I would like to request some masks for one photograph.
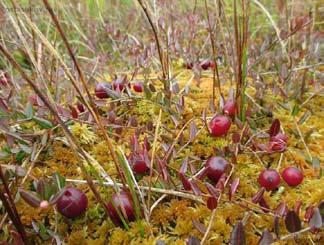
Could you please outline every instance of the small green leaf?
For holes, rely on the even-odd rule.
[[[15,157],[16,157],[16,161],[19,163],[21,163],[24,158],[26,155],[26,153],[25,152],[21,150],[21,151],[18,152]]]
[[[60,190],[64,187],[66,182],[64,177],[62,176],[58,173],[54,173],[52,176],[54,183],[56,186],[58,190]]]
[[[295,116],[299,113],[300,109],[298,105],[296,104],[295,104],[291,113],[292,116]]]
[[[24,113],[27,118],[32,118],[33,116],[33,108],[31,102],[28,102],[26,106],[25,111]]]
[[[53,124],[49,121],[45,119],[36,117],[32,117],[32,120],[40,126],[45,129],[49,129],[53,127]]]
[[[40,223],[38,223],[39,227],[39,234],[43,240],[47,240],[51,237],[47,234],[47,230],[44,224]]]
[[[117,154],[119,161],[121,167],[125,176],[126,181],[129,187],[130,193],[131,193],[134,205],[136,218],[138,220],[140,219],[141,213],[140,206],[136,191],[135,182],[134,184],[135,179],[133,175],[132,171],[126,158],[123,153],[122,149],[120,148],[118,148]]]

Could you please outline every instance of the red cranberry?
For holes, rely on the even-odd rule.
[[[112,82],[112,86],[114,90],[124,91],[122,90],[124,90],[126,86],[130,87],[130,84],[124,79],[116,79]]]
[[[133,88],[135,92],[140,92],[138,93],[143,92],[143,83],[139,82],[138,82],[134,84],[133,87]]]
[[[231,125],[231,123],[230,119],[226,116],[221,115],[217,115],[213,117],[209,124],[210,132],[213,136],[219,137],[225,135],[228,131]]]
[[[111,219],[115,225],[122,225],[122,221],[119,215],[118,216],[118,212],[122,215],[126,222],[130,222],[135,220],[135,211],[133,207],[133,203],[132,198],[130,193],[125,191],[121,191],[120,193],[116,193],[112,195],[112,199],[111,200],[107,205],[108,213]]]
[[[186,69],[192,69],[193,67],[193,62],[188,61],[188,62],[185,63],[184,66]]]
[[[281,175],[285,182],[290,186],[297,186],[301,183],[302,183],[304,177],[303,174],[298,168],[294,167],[288,167],[284,169]]]
[[[236,108],[235,102],[232,100],[228,100],[225,104],[223,108],[223,112],[224,114],[232,117],[233,116],[235,116]]]
[[[146,163],[144,158],[143,154],[139,153],[135,153],[130,156],[130,163],[131,161],[133,171],[137,174],[142,174],[146,173],[149,169],[149,168]]]
[[[280,176],[276,170],[272,169],[266,169],[261,172],[259,176],[258,181],[260,185],[268,190],[273,190],[277,188],[279,186],[280,182]]]
[[[109,98],[109,96],[107,92],[107,89],[109,89],[112,87],[108,84],[103,82],[99,83],[95,86],[95,93],[96,97],[101,99],[108,98]]]
[[[85,106],[79,102],[77,103],[77,107],[80,113],[86,112],[85,111]]]
[[[63,215],[68,218],[73,218],[79,216],[85,212],[87,208],[88,202],[86,195],[80,190],[76,188],[72,187],[68,187],[64,192],[57,202],[57,210]]]
[[[200,63],[200,65],[201,69],[206,70],[210,68],[213,69],[215,68],[215,63],[212,61],[208,59],[204,60]]]
[[[224,158],[220,157],[210,157],[206,162],[205,166],[207,175],[210,180],[217,182],[224,173],[228,165],[228,163]]]
[[[209,68],[209,61],[207,60],[205,60],[201,62],[200,65],[201,69],[206,70]]]

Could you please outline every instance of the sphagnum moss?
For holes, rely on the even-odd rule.
[[[114,226],[110,221],[104,221],[103,217],[98,217],[94,219],[93,210],[96,206],[92,193],[87,192],[90,208],[85,215],[72,221],[72,225],[66,224],[63,219],[59,219],[58,230],[64,233],[68,232],[66,239],[67,244],[80,244],[81,239],[86,244],[111,244],[115,245],[130,244],[153,244],[160,239],[170,244],[184,244],[184,239],[191,235],[202,238],[203,234],[196,229],[191,221],[195,220],[207,226],[209,221],[211,212],[206,206],[189,201],[171,197],[168,201],[161,202],[153,211],[150,224],[133,222],[129,231]],[[297,199],[303,202],[302,210],[309,205],[318,203],[324,196],[324,178],[316,178],[317,174],[301,154],[304,150],[302,144],[300,150],[295,147],[301,142],[298,137],[288,132],[295,127],[291,117],[287,111],[278,108],[275,112],[275,117],[280,119],[285,130],[289,137],[289,152],[285,154],[280,170],[287,166],[297,166],[303,169],[305,177],[304,182],[294,189],[282,182],[280,192],[274,194],[266,193],[264,197],[272,209],[276,207],[280,201],[285,201],[289,208],[293,208]],[[81,179],[80,173],[76,167],[76,159],[72,151],[61,143],[56,142],[51,147],[50,152],[44,157],[44,164],[33,169],[34,177],[40,177],[58,172],[67,177]],[[231,231],[237,220],[242,219],[246,209],[235,204],[227,202],[225,196],[217,209],[216,220],[213,225],[210,234],[210,238],[207,244],[217,244],[228,243]],[[241,177],[240,186],[236,195],[250,201],[258,189],[257,176],[264,167],[253,154],[239,154],[233,177]],[[117,173],[102,137],[98,133],[97,137],[87,126],[74,124],[72,132],[79,138],[82,143],[87,144],[92,155],[105,169],[112,176]],[[204,128],[197,138],[182,151],[179,156],[183,158],[188,154],[205,158],[215,154],[215,149],[231,144],[231,134],[236,130],[233,126],[225,138],[212,138]],[[191,85],[194,92],[185,99],[185,118],[200,117],[202,111],[209,103],[206,94],[210,93],[210,85],[211,79],[207,78],[202,80],[198,88],[194,83]],[[254,213],[246,225],[247,243],[256,244],[263,229],[272,227],[274,218],[269,215],[260,213]],[[18,207],[25,225],[31,225],[31,220],[43,222],[46,217],[51,220],[51,229],[55,224],[53,211],[46,212],[26,206],[25,203],[19,202]],[[139,123],[144,124],[154,116],[157,106],[145,102],[138,102],[132,110],[133,114],[138,116]],[[323,142],[324,138],[320,130],[308,139],[308,144],[311,154],[319,158],[323,163],[324,156],[321,145],[318,141]],[[264,156],[261,160],[266,164],[270,163],[276,168],[280,157]],[[321,111],[323,98],[313,98],[313,111]],[[311,117],[309,121],[315,128],[322,128],[323,121]],[[122,142],[126,149],[131,133],[127,130],[122,135]],[[181,164],[181,159],[172,162],[172,167],[179,169]],[[310,128],[302,125],[301,129],[304,133]],[[289,245],[290,241],[276,243]],[[139,183],[148,181],[145,176]],[[145,236],[140,234],[144,226]],[[185,130],[184,137],[188,139],[188,135]],[[180,82],[180,87],[184,85],[184,83]],[[285,225],[280,224],[283,230]],[[164,119],[166,123],[170,119]],[[196,165],[201,166],[202,162]],[[203,126],[198,122],[198,126]]]

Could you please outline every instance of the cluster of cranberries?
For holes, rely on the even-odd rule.
[[[258,181],[261,187],[263,187],[267,190],[273,190],[277,188],[280,184],[280,176],[278,172],[274,169],[266,169],[261,172],[259,176]],[[303,180],[303,174],[298,168],[294,167],[287,167],[282,171],[281,176],[286,183],[290,186],[298,186]]]
[[[213,61],[209,59],[204,59],[206,60],[202,60],[199,64],[199,66],[202,70],[215,69],[215,65],[214,61]],[[194,65],[194,63],[189,61],[185,63],[184,66],[187,69],[193,69]]]
[[[95,94],[97,98],[101,99],[105,99],[110,97],[108,91],[111,90],[123,92],[126,88],[131,86],[129,82],[125,80],[117,79],[111,82],[113,83],[109,83],[101,82],[96,84],[95,89]],[[133,90],[138,93],[144,92],[143,91],[144,89],[143,84],[142,82],[135,82],[133,85]]]
[[[215,115],[211,120],[209,123],[209,130],[212,135],[216,137],[220,137],[226,135],[231,126],[231,121],[230,117],[234,117],[236,112],[236,106],[234,101],[232,100],[228,100],[225,104],[223,108],[223,114],[225,115]]]
[[[88,204],[88,200],[85,194],[80,190],[74,187],[67,187],[63,192],[56,204],[56,207],[59,213],[68,218],[73,218],[77,217],[81,215],[86,211]],[[131,196],[129,192],[125,191],[120,191],[122,192],[113,194],[110,202],[108,202],[106,206],[110,217],[115,225],[122,225],[122,217],[126,222],[135,221],[135,213]],[[43,207],[46,204],[42,204]]]

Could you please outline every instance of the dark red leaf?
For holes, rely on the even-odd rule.
[[[319,208],[315,207],[317,208],[314,208],[314,211],[312,216],[309,222],[309,224],[312,228],[316,228],[318,229],[322,227],[323,223],[322,224],[322,219],[321,214]]]
[[[240,220],[234,227],[234,228],[231,234],[230,240],[230,244],[233,245],[245,245],[246,243],[246,239],[244,229],[243,223]]]
[[[20,195],[25,201],[27,203],[31,206],[37,208],[35,207],[39,207],[41,201],[39,197],[35,193],[28,191],[27,191],[23,189],[19,189],[19,193]]]
[[[231,183],[230,187],[229,196],[229,200],[231,200],[233,195],[234,195],[238,188],[240,181],[240,180],[241,179],[237,178]]]
[[[185,190],[190,191],[191,189],[191,185],[189,181],[183,173],[179,173],[179,176]]]
[[[132,152],[138,153],[140,149],[139,150],[139,145],[137,135],[133,134],[135,135],[132,135],[130,141],[130,145]]]
[[[225,191],[224,190],[224,186],[225,187],[224,185],[227,177],[225,174],[222,174],[222,175],[218,181],[216,185],[216,189],[220,191],[221,192]]]
[[[169,174],[167,169],[164,163],[163,165],[160,160],[159,163],[160,161],[160,165],[162,170],[162,176],[164,181],[167,182],[169,178]]]
[[[195,168],[194,164],[190,163],[189,164],[190,173],[193,174],[197,173],[196,166]]]
[[[218,191],[214,186],[207,182],[205,185],[208,191],[213,197],[217,198],[219,197],[219,193]]]
[[[259,202],[259,206],[260,204],[261,208],[264,212],[264,213],[268,213],[270,208],[265,199],[264,200],[263,196]]]
[[[191,141],[196,137],[198,130],[195,122],[193,120],[190,124],[190,129],[189,140]]]
[[[180,175],[180,173],[185,174],[187,170],[188,162],[188,157],[185,157],[183,161],[182,162],[181,169],[180,167],[179,173]]]
[[[278,134],[280,130],[280,121],[277,119],[275,119],[270,128],[269,133],[270,137],[274,136]]]
[[[297,200],[295,204],[294,210],[297,215],[299,215],[300,210],[302,203],[302,201],[301,200]]]
[[[233,132],[232,137],[233,144],[234,143],[239,143],[240,141],[240,134],[237,132]]]
[[[74,107],[70,105],[69,106],[71,113],[72,117],[74,118],[78,118],[78,112],[75,107]]]
[[[301,230],[301,221],[299,217],[295,212],[294,210],[289,210],[285,218],[285,224],[288,231],[292,233],[292,232],[296,232],[300,230]]]
[[[2,99],[0,97],[0,109],[4,111],[5,112],[9,112],[8,106],[7,106],[6,102]]]
[[[191,188],[195,195],[199,195],[197,196],[201,195],[201,192],[197,184],[192,180],[190,180]]]
[[[274,231],[277,237],[278,239],[280,235],[280,230],[279,217],[275,216],[274,219]]]
[[[207,229],[204,224],[199,222],[198,220],[194,219],[192,221],[193,226],[202,234],[206,234],[205,233]]]
[[[309,221],[313,215],[314,209],[315,208],[312,204],[311,206],[309,206],[306,210],[304,217],[304,219],[306,222],[310,222]]]
[[[149,151],[150,149],[150,144],[146,136],[143,141],[142,148],[143,146],[143,150]]]
[[[275,212],[275,214],[281,217],[283,217],[287,214],[288,210],[288,207],[285,202],[281,202],[277,207],[274,212]]]
[[[260,239],[258,243],[258,245],[271,245],[274,241],[272,234],[266,229],[267,230],[264,230]]]
[[[41,179],[37,181],[36,190],[36,191],[43,201],[45,198],[45,184],[44,180]]]
[[[261,188],[260,188],[256,194],[252,197],[252,202],[255,203],[259,203],[260,201],[263,197],[265,190],[265,188],[263,187]]]
[[[207,207],[211,210],[216,209],[217,207],[218,201],[217,203],[217,198],[213,197],[209,197],[207,200]]]

